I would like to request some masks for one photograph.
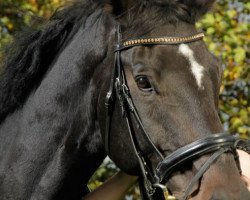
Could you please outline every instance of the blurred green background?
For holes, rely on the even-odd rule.
[[[209,48],[217,57],[221,58],[224,71],[223,83],[221,88],[219,108],[219,113],[226,132],[239,134],[243,138],[250,138],[250,49],[250,2],[247,0],[218,0],[213,10],[197,23],[197,27],[203,30],[206,34],[205,40]],[[40,17],[47,19],[51,16],[56,9],[64,4],[67,0],[0,0],[0,50],[13,41],[13,36],[16,32],[21,31],[24,27],[32,25],[33,22],[41,19]],[[94,188],[102,183],[105,179],[113,174],[117,169],[113,163],[108,160],[106,160],[93,177],[90,182],[90,187]],[[136,188],[125,198],[130,199],[139,199],[138,189]],[[0,64],[4,57],[3,51],[0,51]],[[0,74],[3,69],[0,66]]]

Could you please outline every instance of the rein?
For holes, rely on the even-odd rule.
[[[105,103],[107,110],[107,115],[105,141],[105,148],[108,155],[112,155],[110,148],[110,131],[111,123],[116,101],[118,101],[121,111],[123,117],[126,122],[128,130],[128,134],[132,144],[133,151],[139,163],[143,182],[143,188],[146,192],[148,199],[156,200],[167,199],[165,200],[175,199],[174,197],[169,195],[168,191],[164,183],[170,177],[173,172],[178,171],[181,165],[188,161],[196,159],[204,155],[212,154],[195,175],[188,186],[182,199],[182,200],[186,200],[190,197],[193,187],[199,180],[215,160],[224,153],[231,152],[234,156],[240,171],[238,155],[237,156],[236,148],[248,149],[248,153],[250,153],[250,145],[241,140],[231,135],[223,133],[215,134],[202,138],[178,149],[166,157],[164,157],[154,144],[145,130],[142,122],[131,97],[120,55],[121,51],[126,50],[135,46],[156,45],[178,45],[178,44],[194,42],[200,40],[204,37],[204,33],[198,33],[194,35],[185,37],[168,37],[146,38],[133,39],[121,42],[121,31],[120,26],[117,27],[117,34],[118,42],[115,48],[114,68],[111,77],[111,81],[109,90],[107,94]],[[144,138],[150,145],[158,160],[158,164],[156,169],[151,169],[147,156],[144,153],[139,146],[133,126],[132,119],[135,121],[141,132]]]

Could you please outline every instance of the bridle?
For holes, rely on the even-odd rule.
[[[107,110],[106,130],[105,139],[105,148],[108,155],[111,155],[110,146],[110,131],[112,119],[116,101],[118,101],[121,111],[123,117],[126,122],[128,130],[128,135],[132,144],[133,151],[139,163],[143,182],[143,189],[147,194],[146,198],[159,200],[164,199],[175,199],[171,196],[169,196],[168,191],[163,182],[168,179],[172,173],[179,170],[181,165],[182,165],[188,161],[192,161],[204,155],[212,154],[202,166],[193,178],[188,186],[182,199],[187,200],[194,186],[199,180],[215,160],[224,153],[231,152],[234,156],[240,171],[238,155],[236,151],[236,147],[242,147],[249,150],[249,144],[231,135],[224,133],[214,134],[197,140],[189,144],[178,149],[166,157],[164,157],[151,140],[145,129],[131,97],[120,55],[122,51],[126,50],[135,46],[158,45],[178,45],[178,44],[194,42],[200,40],[204,37],[204,33],[198,33],[194,35],[185,37],[168,37],[146,38],[133,39],[124,41],[121,40],[121,30],[119,25],[117,28],[117,34],[118,42],[115,48],[115,53],[114,66],[111,77],[111,81],[109,90],[107,94],[105,103]],[[152,151],[159,161],[156,169],[151,169],[147,156],[141,149],[138,143],[133,127],[134,122],[140,129],[143,138],[150,144]]]

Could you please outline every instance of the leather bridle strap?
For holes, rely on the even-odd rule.
[[[139,163],[141,171],[141,175],[143,176],[144,182],[147,186],[147,190],[153,192],[153,188],[152,183],[155,180],[149,180],[148,177],[154,179],[154,176],[148,166],[143,156],[144,156],[142,152],[137,143],[137,140],[134,132],[132,123],[131,118],[131,113],[141,131],[142,135],[149,144],[156,156],[159,162],[163,160],[163,156],[156,147],[146,132],[143,125],[138,113],[133,103],[127,84],[126,78],[122,64],[120,59],[120,50],[116,50],[115,53],[114,67],[110,86],[109,91],[107,94],[105,103],[107,110],[106,130],[105,141],[105,147],[107,152],[109,156],[111,156],[110,145],[110,135],[111,121],[115,105],[116,99],[120,106],[122,115],[126,122],[133,151]],[[119,44],[121,37],[120,32],[120,28],[118,25],[117,32],[118,42]]]
[[[161,182],[169,177],[173,171],[177,170],[182,164],[188,161],[193,160],[207,154],[215,152],[221,149],[222,148],[229,148],[234,149],[235,143],[236,140],[234,136],[228,134],[222,133],[218,134],[215,134],[202,138],[191,143],[185,146],[178,149],[168,156],[157,166],[155,178],[160,182]]]
[[[192,190],[194,186],[199,180],[216,159],[224,153],[229,152],[233,154],[237,163],[239,167],[239,162],[235,147],[236,138],[231,135],[223,133],[219,133],[221,134],[216,134],[205,137],[178,149],[168,156],[162,162],[157,165],[155,177],[158,181],[158,184],[160,184],[170,177],[170,176],[174,171],[178,171],[180,167],[184,165],[187,161],[191,161],[208,154],[213,153],[208,159],[202,166],[197,173],[193,178],[190,183],[185,192],[184,196],[181,200],[186,200],[191,194]]]
[[[163,156],[162,155],[153,143],[148,135],[145,130],[141,120],[137,111],[133,103],[129,90],[127,86],[126,78],[120,58],[120,50],[116,51],[115,52],[115,56],[114,67],[110,86],[109,91],[107,94],[105,104],[108,112],[107,113],[106,129],[105,142],[105,147],[108,154],[109,155],[111,155],[110,146],[110,130],[111,120],[114,108],[115,103],[115,99],[117,96],[119,102],[123,117],[126,118],[127,124],[129,129],[131,129],[131,126],[128,119],[127,119],[129,111],[131,113],[132,113],[141,130],[142,130],[143,135],[150,144],[156,154],[158,158],[158,159],[163,160]],[[118,24],[117,30],[118,44],[121,40],[120,27]]]
[[[106,119],[106,123],[105,146],[106,151],[109,156],[111,155],[110,146],[110,132],[112,117],[113,116],[114,104],[116,96],[115,97],[114,91],[115,75],[117,72],[116,73],[116,68],[114,65],[113,69],[111,76],[111,81],[109,91],[107,93],[105,101],[106,113],[107,111]],[[115,54],[115,61],[116,63],[116,60],[117,54]],[[115,65],[117,64],[113,64]]]
[[[184,194],[183,200],[187,200],[191,194],[193,188],[197,182],[199,182],[200,179],[207,170],[213,163],[216,159],[224,153],[231,151],[231,148],[223,148],[217,151],[210,157],[209,158],[202,166],[192,179],[185,192],[185,196]]]
[[[191,36],[177,37],[160,37],[148,38],[144,38],[132,39],[121,42],[121,40],[117,45],[115,51],[121,51],[135,46],[156,45],[175,45],[183,43],[188,43],[200,40],[205,36],[204,33],[200,32],[201,33],[196,33],[196,34]]]
[[[224,153],[229,152],[236,149],[240,149],[250,154],[250,140],[237,139],[234,137],[235,138],[234,147],[230,145],[231,146],[221,148],[212,155],[202,166],[193,178],[189,185],[188,186],[185,192],[185,194],[183,198],[183,200],[188,200],[189,197],[195,184],[197,183],[202,176],[212,164],[216,159]],[[235,151],[234,153],[233,151],[233,155],[235,155],[236,163],[238,166],[240,172],[241,174],[240,164],[239,166],[238,160],[238,156]]]

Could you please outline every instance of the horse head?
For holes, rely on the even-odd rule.
[[[172,194],[179,199],[221,199],[249,199],[249,193],[240,178],[235,149],[231,148],[235,139],[222,134],[223,130],[218,114],[218,97],[222,74],[222,68],[218,59],[210,53],[202,40],[203,34],[198,32],[195,27],[195,22],[211,8],[213,1],[203,0],[187,1],[183,0],[177,1],[162,1],[137,1],[132,3],[126,2],[122,9],[122,3],[113,5],[118,24],[113,42],[116,45],[113,72],[109,78],[112,82],[101,85],[103,91],[109,91],[106,98],[107,110],[104,105],[105,100],[103,92],[101,96],[98,110],[100,118],[101,130],[110,157],[121,169],[129,173],[143,176],[147,192],[154,196],[155,187],[167,187]],[[175,166],[168,174],[163,170],[168,170],[169,162]],[[177,160],[185,154],[191,159]],[[216,148],[204,151],[210,144]],[[197,145],[201,145],[203,153],[199,152]],[[192,153],[187,154],[189,148],[196,150]],[[105,112],[109,113],[106,117],[102,116]]]

